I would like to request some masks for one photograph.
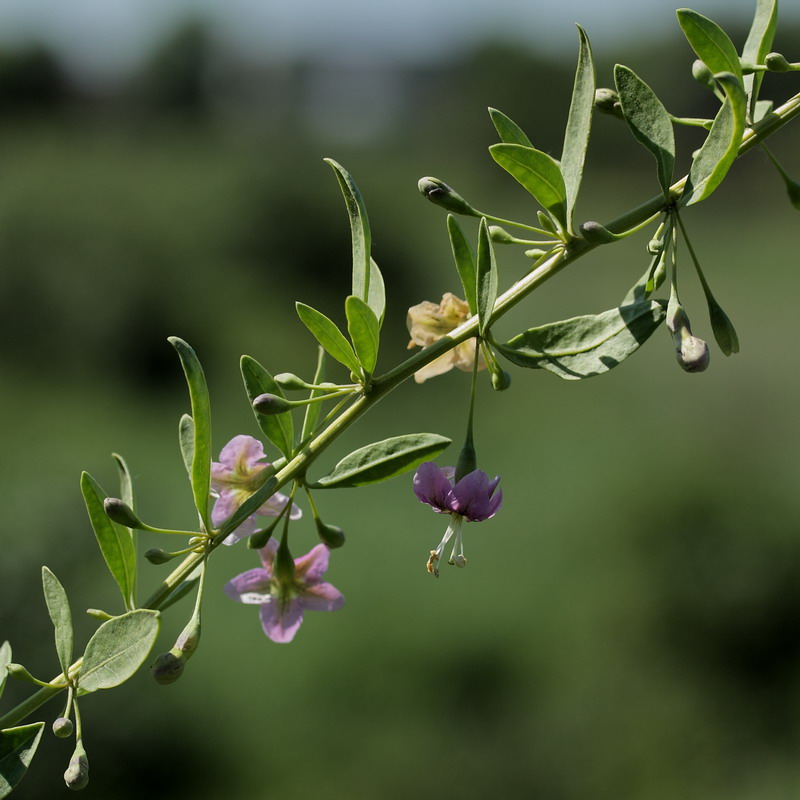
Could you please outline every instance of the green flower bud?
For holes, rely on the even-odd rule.
[[[559,235],[557,229],[551,217],[545,212],[540,210],[536,212],[540,227],[551,232],[555,236]]]
[[[692,75],[695,80],[701,84],[713,90],[715,87],[714,77],[712,72],[702,60],[698,59],[692,63]]]
[[[320,539],[325,545],[331,549],[335,549],[344,545],[345,541],[345,535],[342,529],[337,526],[331,525],[327,525],[318,519],[316,527]]]
[[[109,614],[101,609],[89,608],[86,611],[87,614],[92,617],[99,620],[106,621],[112,619],[113,615]]]
[[[656,255],[662,252],[664,245],[664,239],[652,239],[648,242],[647,249],[648,253],[652,255]]]
[[[65,785],[72,790],[80,790],[86,787],[89,781],[89,773],[88,760],[85,752],[80,744],[72,756],[67,769],[64,774]]]
[[[121,499],[109,497],[104,500],[103,504],[106,515],[113,521],[130,528],[142,528],[143,524],[132,509],[125,503]]]
[[[503,391],[509,388],[511,384],[511,375],[505,370],[499,369],[501,370],[493,370],[491,374],[491,381],[493,389],[497,391]]]
[[[547,254],[550,251],[538,248],[534,248],[525,251],[524,253],[526,257],[533,259],[537,259]]]
[[[769,71],[778,72],[786,72],[792,70],[792,66],[782,54],[775,52],[771,52],[765,56],[764,63]]]
[[[610,231],[600,223],[595,221],[588,221],[580,225],[580,232],[583,237],[589,244],[596,245],[611,243],[623,237]]]
[[[490,238],[493,242],[503,244],[514,244],[516,241],[514,237],[509,234],[506,230],[499,226],[494,225],[490,225],[488,229]]]
[[[472,216],[479,216],[478,212],[462,197],[443,181],[432,177],[423,177],[418,183],[418,189],[429,201],[454,213]]]
[[[167,552],[159,548],[149,548],[144,554],[145,559],[149,561],[152,564],[157,565],[166,563],[176,557],[175,554]]]
[[[295,374],[286,372],[275,375],[274,379],[283,389],[300,390],[308,388],[308,384],[296,375]]]
[[[623,119],[623,115],[617,92],[609,88],[598,88],[595,92],[595,97],[594,101],[596,109],[600,112],[615,116]]]
[[[59,738],[69,738],[72,734],[74,730],[74,726],[71,720],[65,717],[59,717],[52,724],[53,734]]]
[[[692,335],[688,328],[683,328],[680,334],[680,341],[676,340],[676,351],[677,359],[681,367],[686,371],[692,373],[705,371],[709,365],[710,359],[710,353],[706,342]]]
[[[179,679],[183,673],[185,666],[185,658],[180,651],[170,650],[169,652],[161,653],[151,666],[151,676],[159,685],[168,685],[173,683]]]
[[[283,413],[288,411],[292,408],[293,404],[285,399],[273,394],[265,393],[256,397],[252,404],[253,408],[258,412],[267,415],[274,415]]]

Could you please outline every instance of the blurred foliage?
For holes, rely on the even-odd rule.
[[[779,182],[756,153],[735,168],[729,184],[686,218],[707,274],[739,329],[743,354],[728,360],[715,353],[708,374],[688,377],[675,365],[668,336],[657,337],[615,375],[575,386],[544,375],[515,372],[512,390],[499,396],[481,387],[476,435],[481,467],[502,474],[507,503],[497,518],[465,533],[469,568],[430,579],[423,566],[443,523],[413,499],[408,478],[353,493],[319,493],[323,518],[346,529],[349,543],[333,556],[329,577],[349,598],[342,613],[309,617],[290,648],[264,639],[254,609],[231,604],[218,588],[255,558],[242,546],[212,560],[202,645],[181,681],[167,690],[140,674],[127,687],[86,700],[84,712],[93,797],[324,798],[488,797],[784,800],[799,786],[800,620],[800,509],[797,448],[800,380],[792,365],[798,225]],[[417,195],[416,178],[437,174],[480,207],[504,215],[533,216],[525,197],[484,153],[494,137],[483,108],[497,106],[518,121],[542,148],[559,152],[572,78],[572,53],[553,63],[517,46],[487,42],[450,63],[370,76],[332,64],[241,63],[195,21],[162,46],[128,84],[100,96],[74,85],[53,55],[38,47],[0,54],[0,349],[5,554],[0,564],[0,636],[37,675],[57,670],[37,575],[45,562],[70,593],[79,640],[93,630],[79,609],[91,605],[118,612],[77,491],[81,468],[114,487],[111,449],[123,453],[133,468],[143,518],[178,527],[191,524],[191,501],[177,445],[177,421],[189,404],[168,335],[181,335],[199,352],[211,384],[217,450],[234,434],[256,432],[238,377],[238,355],[247,351],[275,372],[290,369],[310,377],[316,351],[292,313],[297,298],[339,318],[349,283],[350,236],[338,188],[321,157],[334,156],[356,176],[367,202],[389,297],[383,368],[404,357],[406,307],[423,299],[436,300],[455,285],[442,214]],[[613,306],[643,270],[645,236],[594,253],[501,322],[507,330]],[[581,218],[609,219],[658,191],[653,165],[616,120],[596,119]],[[330,462],[366,441],[419,428],[462,436],[468,378],[452,374],[396,392],[326,457]],[[674,35],[613,54],[649,80],[673,114],[702,115],[710,102],[689,78],[690,54]],[[48,735],[17,798],[59,797],[70,746]],[[681,289],[697,334],[711,337],[687,268]],[[522,254],[498,249],[504,282],[528,269]],[[774,142],[795,175],[800,169],[792,127]],[[188,603],[168,615],[163,650],[191,611]],[[600,84],[611,82],[611,62],[596,44]],[[162,569],[145,565],[144,593],[157,583]],[[314,541],[311,525],[300,525],[296,550]],[[325,105],[326,89],[336,83],[341,106]],[[683,133],[684,160],[702,134]],[[780,83],[779,97],[798,89],[791,76]],[[26,691],[12,684],[3,700],[20,700]]]

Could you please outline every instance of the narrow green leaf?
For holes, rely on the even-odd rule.
[[[231,517],[222,524],[219,529],[219,535],[223,537],[232,532],[242,524],[246,518],[255,513],[274,493],[277,481],[273,474],[252,494],[243,502],[231,516]]]
[[[757,0],[754,18],[742,53],[743,61],[753,64],[763,64],[765,56],[771,51],[777,25],[778,0]],[[752,119],[756,121],[756,105],[763,76],[763,72],[755,72],[743,77],[744,88],[747,96],[749,113]]]
[[[22,726],[0,730],[0,800],[10,795],[12,791],[24,776],[36,752],[45,726],[43,721]]]
[[[305,441],[313,432],[316,426],[318,420],[322,405],[321,403],[312,403],[306,406],[301,437],[301,441]],[[323,348],[319,346],[316,369],[312,383],[319,386],[325,379],[326,354]],[[311,390],[309,397],[314,399],[325,393],[321,390]]]
[[[294,432],[291,411],[275,415],[265,415],[254,410],[257,423],[264,434],[285,456],[290,457],[294,447]],[[259,395],[267,393],[283,398],[283,392],[270,373],[257,361],[249,356],[243,355],[240,361],[240,367],[247,395],[251,404]]]
[[[497,296],[497,286],[498,282],[496,262],[486,219],[482,218],[480,223],[478,243],[476,278],[476,298],[479,321],[479,330],[481,337],[485,336],[491,323],[491,316]]]
[[[722,352],[727,356],[738,353],[740,348],[739,343],[738,336],[731,321],[725,312],[713,296],[709,292],[706,296],[712,330],[716,341]]]
[[[566,128],[561,161],[561,170],[564,180],[566,195],[566,214],[569,231],[573,232],[573,214],[579,192],[590,135],[593,114],[596,83],[594,65],[590,43],[584,29],[577,25],[579,34],[579,54],[569,114]]]
[[[54,628],[56,649],[60,666],[64,675],[67,675],[72,662],[73,646],[73,632],[72,619],[67,595],[61,583],[49,568],[42,566],[42,575],[43,591],[49,614]]]
[[[578,380],[607,372],[634,353],[665,319],[665,309],[661,302],[649,301],[607,310],[599,314],[576,317],[531,329],[498,346],[498,350],[508,359],[519,366],[546,369],[567,380]]]
[[[386,297],[384,280],[381,272],[376,262],[372,258],[371,261],[370,279],[367,304],[373,311],[381,328],[384,319],[386,303]]]
[[[567,231],[567,204],[566,189],[558,162],[549,155],[534,148],[516,144],[496,144],[488,148],[495,161],[518,181],[557,221],[562,231]]]
[[[476,287],[476,266],[474,257],[464,234],[455,216],[451,214],[447,216],[447,226],[453,255],[462,285],[466,301],[471,314],[477,313]]]
[[[136,571],[136,554],[132,539],[128,529],[110,520],[103,509],[103,501],[107,496],[100,486],[87,472],[81,474],[80,487],[91,523],[106,564],[120,589],[126,609],[134,608],[134,591]]]
[[[346,298],[345,309],[349,334],[357,357],[365,372],[372,373],[375,368],[379,347],[380,326],[375,314],[368,304],[355,295],[351,295]]]
[[[128,466],[124,458],[120,454],[112,453],[114,459],[117,466],[120,484],[120,499],[133,509],[135,509],[135,501],[131,474]]]
[[[192,464],[191,482],[195,505],[206,530],[213,530],[208,510],[210,494],[210,473],[212,457],[211,421],[210,400],[204,373],[194,350],[184,341],[177,337],[169,337],[170,342],[178,353],[186,378],[189,390],[191,406],[191,415],[194,422],[194,448]]]
[[[347,208],[351,229],[353,260],[352,285],[352,294],[367,302],[369,298],[371,278],[370,271],[371,233],[365,205],[360,192],[354,180],[344,167],[334,160],[326,158],[325,162],[333,168],[340,186]]]
[[[297,301],[296,306],[298,315],[302,321],[324,349],[334,358],[356,374],[360,373],[360,364],[352,347],[336,325],[325,315],[313,308]]]
[[[651,88],[627,67],[617,64],[614,70],[615,83],[624,117],[633,134],[656,159],[658,179],[664,194],[668,199],[675,160],[675,146],[673,126],[668,113]]]
[[[183,461],[186,471],[190,478],[192,473],[192,465],[194,457],[194,422],[191,416],[187,414],[183,414],[180,419],[179,424],[179,443]]]
[[[676,11],[679,23],[690,45],[699,59],[703,61],[712,73],[731,72],[741,83],[742,77],[742,71],[738,52],[728,36],[716,23],[704,16],[688,8],[681,8]]]
[[[690,205],[704,200],[719,186],[737,156],[745,126],[746,108],[746,97],[740,84],[732,74],[721,73],[714,76],[721,84],[726,94],[726,98],[720,109],[702,146],[693,159],[684,191],[680,201],[681,205]]]
[[[0,648],[0,697],[2,697],[4,687],[8,676],[7,669],[12,660],[12,650],[9,642],[5,641]]]
[[[451,440],[436,434],[418,433],[394,437],[367,445],[352,452],[339,461],[331,472],[312,485],[315,488],[345,488],[362,486],[383,481],[414,468],[424,461],[433,459],[450,444]]]
[[[83,658],[77,681],[79,692],[86,693],[117,686],[129,679],[144,662],[157,638],[160,626],[160,612],[147,609],[139,609],[108,620],[98,628],[88,642]]]
[[[491,120],[503,143],[518,144],[528,147],[533,147],[532,143],[528,137],[521,128],[506,115],[498,110],[490,107],[489,112]]]

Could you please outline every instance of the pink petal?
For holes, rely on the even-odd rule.
[[[308,586],[312,586],[318,582],[328,569],[330,552],[328,547],[323,544],[319,544],[314,547],[305,555],[295,560],[296,578],[299,582],[304,583]]]
[[[333,611],[340,609],[344,605],[345,599],[341,592],[331,584],[326,582],[320,582],[309,587],[301,599],[303,607],[308,610]]]
[[[263,565],[270,575],[272,574],[272,565],[274,557],[279,545],[278,541],[273,537],[271,537],[265,546],[258,551]]]
[[[270,574],[266,569],[254,568],[235,577],[225,585],[224,590],[226,594],[236,601],[244,603],[264,603],[263,597],[269,596],[270,582]],[[263,599],[255,599],[259,597]]]
[[[272,601],[262,605],[260,611],[261,624],[266,635],[273,641],[279,643],[287,643],[292,641],[303,620],[303,608],[297,600],[292,600],[287,606],[281,609],[278,603]]]
[[[267,464],[260,463],[265,457],[263,445],[253,437],[245,435],[238,435],[228,442],[222,449],[219,462],[212,463],[211,474],[213,482],[229,483],[230,482],[237,483],[248,477],[254,472],[261,471]]]

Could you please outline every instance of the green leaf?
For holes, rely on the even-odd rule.
[[[384,280],[381,272],[376,262],[372,258],[370,261],[371,266],[369,287],[367,304],[373,311],[378,321],[380,329],[384,319],[386,303],[386,297]]]
[[[120,484],[120,499],[133,509],[135,509],[135,502],[132,479],[129,468],[124,458],[120,454],[112,453],[114,459],[117,466]]]
[[[108,620],[99,627],[88,642],[83,658],[77,681],[79,692],[86,693],[117,686],[129,679],[145,661],[157,638],[160,626],[160,612],[147,609],[139,609]]]
[[[654,300],[611,309],[596,315],[580,316],[531,329],[496,347],[508,359],[519,366],[546,369],[567,380],[578,380],[606,372],[634,353],[664,320],[665,312],[663,304]]]
[[[479,320],[479,330],[481,337],[485,336],[490,326],[492,314],[497,295],[497,286],[498,280],[496,262],[486,219],[482,218],[480,223],[478,245],[476,279],[476,297]]]
[[[490,107],[489,112],[491,120],[503,143],[518,144],[528,147],[533,147],[532,143],[522,129],[506,115],[498,110]]]
[[[708,305],[709,315],[713,333],[717,343],[724,355],[728,356],[739,352],[739,342],[737,334],[733,325],[729,318],[717,301],[709,292],[706,296]]]
[[[690,45],[699,59],[703,61],[712,73],[729,72],[736,76],[741,83],[742,77],[742,71],[738,52],[728,36],[716,23],[704,16],[688,8],[683,8],[676,11],[679,23]]]
[[[296,308],[299,317],[319,343],[330,355],[357,375],[360,373],[360,364],[350,344],[335,324],[325,315],[313,308],[297,301]]]
[[[219,535],[223,538],[240,526],[245,519],[253,514],[274,494],[277,481],[273,474],[252,494],[239,506],[229,519],[222,524],[219,529]]]
[[[455,216],[451,214],[447,216],[447,226],[453,255],[462,285],[467,303],[471,314],[477,313],[476,289],[476,266],[474,257],[464,234]]]
[[[371,246],[371,236],[369,223],[364,201],[354,180],[344,167],[334,160],[326,158],[325,162],[333,168],[340,186],[347,208],[351,229],[353,260],[352,283],[352,294],[367,302],[369,301],[371,277],[371,262],[370,258]],[[381,314],[378,310],[373,309],[379,319]]]
[[[753,64],[763,64],[765,56],[771,51],[777,25],[778,0],[757,0],[754,18],[742,52],[743,61]],[[764,72],[755,72],[743,77],[744,88],[747,96],[749,112],[752,119],[756,122],[756,105]]]
[[[579,54],[569,114],[566,128],[561,161],[561,170],[564,180],[566,195],[566,216],[570,232],[572,232],[574,210],[580,187],[590,135],[595,95],[595,70],[590,43],[584,29],[577,25],[579,34]]]
[[[715,79],[720,82],[726,94],[726,98],[722,105],[702,146],[693,159],[683,194],[680,201],[681,205],[690,205],[704,200],[719,186],[737,156],[745,126],[746,106],[746,97],[740,84],[733,75],[724,73],[715,75]]]
[[[435,434],[425,433],[418,433],[399,436],[372,443],[354,451],[340,460],[331,472],[312,485],[315,488],[345,488],[362,486],[383,481],[414,468],[424,461],[432,460],[450,444],[451,440]]]
[[[651,88],[627,67],[617,64],[614,70],[615,83],[624,117],[633,134],[656,158],[658,179],[665,197],[668,198],[675,161],[675,146],[673,126],[668,113]]]
[[[49,568],[42,566],[42,575],[43,591],[49,614],[54,627],[56,649],[60,666],[64,675],[68,675],[68,671],[72,662],[73,646],[73,632],[72,619],[67,595],[61,583]]]
[[[292,416],[289,411],[280,414],[270,415],[262,414],[254,410],[257,423],[264,434],[285,456],[290,457],[294,447],[294,432]],[[284,398],[281,387],[275,382],[271,374],[257,361],[250,356],[244,355],[240,361],[240,368],[248,398],[251,404],[259,395],[267,393]]]
[[[206,530],[213,530],[208,511],[210,492],[210,474],[212,454],[210,398],[203,370],[194,350],[184,341],[176,336],[168,339],[179,355],[189,389],[191,408],[191,416],[194,422],[194,442],[191,477],[191,482],[195,505]]]
[[[12,658],[12,650],[9,642],[5,641],[0,648],[0,697],[2,697],[3,691],[8,676],[7,669],[9,663],[10,665]]]
[[[316,426],[322,406],[322,404],[318,402],[306,406],[301,437],[301,441],[305,441],[313,432]],[[316,369],[312,383],[319,386],[325,379],[325,361],[326,357],[324,348],[319,347]],[[321,390],[311,390],[309,397],[314,398],[318,397],[326,393]]]
[[[370,306],[354,294],[346,298],[345,309],[349,334],[358,360],[366,373],[372,373],[375,368],[379,347],[380,326],[378,320]]]
[[[34,756],[40,741],[45,724],[43,721],[0,731],[0,799],[7,797],[24,776]]]
[[[120,589],[125,607],[131,610],[134,606],[134,592],[136,573],[136,555],[129,529],[110,520],[103,509],[103,501],[107,496],[97,482],[87,473],[83,471],[80,482],[81,490],[90,520],[101,551],[109,569]]]
[[[179,424],[179,443],[183,461],[186,471],[190,478],[192,473],[192,464],[194,456],[194,422],[191,416],[187,414],[183,414],[180,419]]]
[[[488,148],[495,161],[518,181],[557,221],[562,231],[567,231],[567,204],[566,189],[558,162],[549,155],[534,148],[516,144],[496,144]]]

